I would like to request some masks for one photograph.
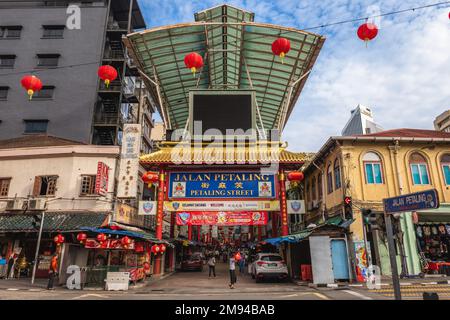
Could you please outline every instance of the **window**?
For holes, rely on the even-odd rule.
[[[40,67],[55,67],[58,65],[58,61],[60,56],[59,54],[38,54],[37,57],[38,57],[38,61],[37,65]]]
[[[321,172],[318,176],[317,180],[318,194],[318,198],[320,201],[323,197],[322,182],[322,175]]]
[[[63,38],[65,27],[64,25],[44,25],[43,28],[44,29],[43,34],[43,38],[50,39],[54,39]]]
[[[0,89],[0,100],[6,100],[7,98],[9,87],[5,86],[1,86]]]
[[[445,183],[446,185],[450,185],[450,154],[446,154],[442,156],[441,160],[441,164],[443,172]]]
[[[56,189],[56,184],[58,176],[52,175],[50,176],[36,176],[35,179],[33,190],[33,196],[51,196],[55,195]]]
[[[82,175],[81,188],[81,194],[84,195],[91,195],[95,194],[96,175]]]
[[[376,153],[372,152],[369,152],[364,155],[363,160],[365,172],[366,182],[368,184],[381,184],[383,183],[383,179],[381,161],[380,157]]]
[[[340,188],[341,186],[341,177],[340,164],[338,159],[336,159],[334,163],[334,170],[335,188],[336,190]]]
[[[47,131],[48,124],[48,120],[24,120],[25,124],[25,133],[46,133]]]
[[[0,55],[0,68],[13,68],[14,66],[16,56],[14,55]]]
[[[8,194],[10,183],[11,178],[0,178],[0,197],[7,197],[8,195]]]
[[[53,94],[55,87],[53,86],[43,86],[41,90],[36,92],[34,96],[33,95],[33,100],[38,99],[44,100],[51,99],[53,98]]]
[[[430,184],[427,163],[426,159],[420,154],[416,152],[417,153],[413,153],[410,157],[410,164],[413,182],[414,185],[425,185]]]
[[[16,39],[20,38],[22,27],[23,26],[0,26],[0,39]]]
[[[327,168],[327,190],[328,194],[332,193],[333,191],[333,184],[332,171],[332,167],[330,163]]]

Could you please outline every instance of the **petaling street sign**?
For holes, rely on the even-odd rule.
[[[186,225],[219,225],[223,226],[246,225],[266,225],[268,220],[268,216],[267,212],[261,211],[254,212],[181,212],[176,214],[176,223],[181,226]]]
[[[191,201],[164,201],[164,210],[172,212],[193,211],[280,211],[280,202],[277,200],[229,200],[221,201],[217,200],[199,201]]]
[[[263,174],[257,171],[253,172],[173,172],[169,173],[169,178],[168,195],[169,199],[232,199],[236,198],[245,199],[272,199],[276,197],[276,179],[275,175]]]
[[[435,209],[439,207],[439,201],[438,194],[436,189],[432,189],[425,191],[403,195],[396,197],[389,198],[383,199],[384,205],[384,209],[386,213],[407,212],[412,211],[416,211],[428,209]]]

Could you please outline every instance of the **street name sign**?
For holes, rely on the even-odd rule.
[[[433,189],[425,191],[403,195],[396,197],[389,198],[383,199],[385,213],[392,213],[414,211],[429,209],[435,209],[439,207],[439,201],[438,194],[436,189]]]

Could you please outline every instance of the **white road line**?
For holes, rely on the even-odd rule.
[[[105,295],[95,294],[85,294],[77,297],[72,298],[72,300],[77,299],[79,299],[89,297],[107,298],[109,297]]]
[[[20,289],[16,288],[8,288],[7,291],[17,291]]]
[[[343,290],[343,292],[345,292],[349,294],[353,295],[360,298],[364,300],[373,300],[373,298],[369,297],[366,296],[357,292],[352,291],[348,290]]]
[[[331,299],[326,296],[320,293],[314,292],[313,294],[320,298],[324,300],[329,300]]]
[[[297,297],[296,296],[298,295],[296,294],[292,294],[288,295],[280,296],[280,298]]]

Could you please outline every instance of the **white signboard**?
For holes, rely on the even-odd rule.
[[[212,228],[212,238],[213,238],[217,239],[218,237],[218,228],[215,224]]]
[[[256,201],[211,201],[164,201],[164,210],[172,212],[183,211],[280,211],[280,205],[278,200]]]
[[[120,161],[117,194],[117,198],[132,198],[136,197],[137,193],[138,172],[139,166],[139,159],[141,136],[141,129],[140,124],[124,124],[123,133]]]
[[[304,214],[306,213],[305,206],[305,201],[303,200],[287,200],[287,208],[288,214]]]
[[[156,201],[139,201],[139,206],[138,215],[156,215],[157,203]]]

